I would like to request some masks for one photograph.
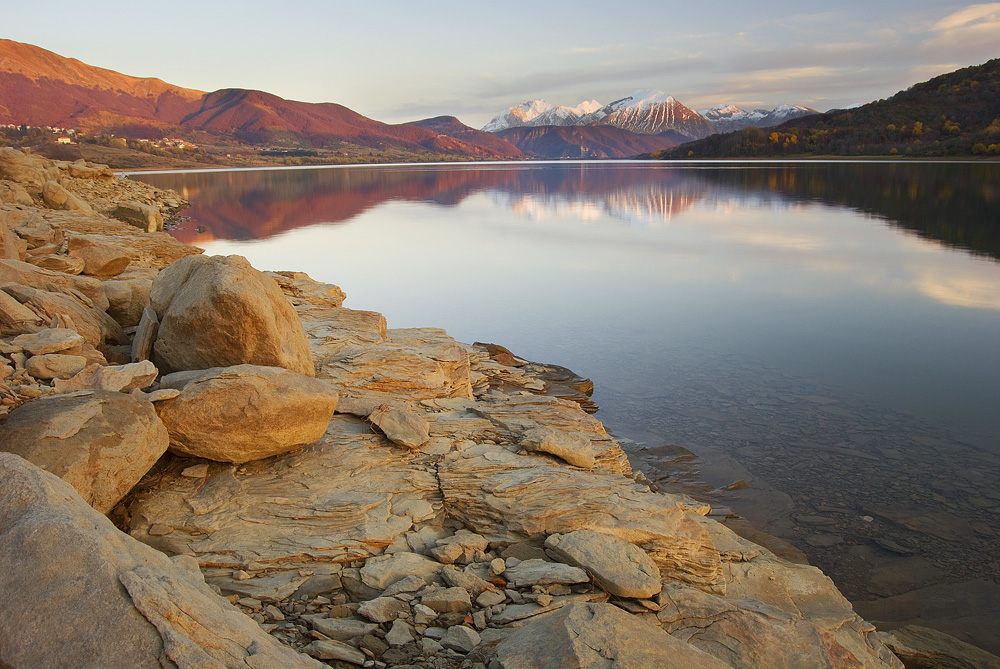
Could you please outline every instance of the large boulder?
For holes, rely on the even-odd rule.
[[[521,628],[496,645],[496,659],[502,669],[533,669],[537,667],[552,669],[645,669],[649,667],[696,669],[725,669],[729,665],[670,635],[650,623],[631,615],[611,604],[597,603],[572,603]]]
[[[159,414],[170,434],[171,448],[178,452],[223,462],[241,463],[275,455],[318,440],[324,433],[335,411],[338,395],[325,383],[285,369],[252,365],[238,365],[232,367],[210,370],[184,385],[178,397],[158,403]]]
[[[71,667],[111,669],[160,669],[167,666],[189,669],[213,667],[320,669],[322,665],[281,645],[254,622],[208,588],[190,557],[171,559],[118,531],[106,517],[89,507],[69,484],[12,454],[0,453],[0,596],[0,667]]]
[[[177,261],[161,272],[153,282],[150,296],[151,304],[160,320],[160,327],[154,347],[153,362],[165,372],[249,364],[283,367],[313,377],[315,372],[306,335],[294,309],[288,302],[274,280],[253,268],[241,256],[189,256]]]
[[[0,424],[0,450],[18,455],[70,483],[89,504],[102,513],[110,511],[166,451],[169,441],[166,428],[156,415],[152,405],[121,393],[105,391],[85,391],[41,398],[18,407]]]

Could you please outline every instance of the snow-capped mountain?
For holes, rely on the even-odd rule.
[[[661,90],[640,89],[625,97],[603,106],[596,99],[583,102],[574,107],[557,106],[542,100],[527,101],[498,114],[484,127],[484,131],[495,133],[517,127],[608,125],[642,135],[658,135],[669,132],[671,136],[682,141],[702,138],[711,134],[738,130],[749,126],[768,127],[802,116],[819,113],[810,108],[782,103],[770,110],[764,109],[745,110],[735,105],[720,105],[700,112],[689,108]]]
[[[553,105],[544,100],[525,101],[510,109],[495,116],[482,130],[489,132],[496,132],[515,127],[534,127],[551,125],[560,126],[567,126],[588,125],[594,121],[589,117],[602,109],[602,105],[597,100],[591,100],[582,102],[575,107],[559,106]]]
[[[640,134],[658,134],[671,130],[693,139],[703,138],[713,133],[713,128],[701,114],[683,105],[673,97],[659,90],[643,89],[634,92],[630,95],[607,105],[601,110],[603,117],[599,122],[603,124],[611,125]]]
[[[716,132],[729,132],[751,126],[762,127],[770,127],[801,116],[818,113],[817,111],[809,108],[782,103],[770,110],[760,108],[749,111],[744,110],[735,105],[721,105],[705,110],[699,110],[700,114],[710,122]]]

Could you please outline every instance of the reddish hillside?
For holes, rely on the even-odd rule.
[[[491,152],[502,158],[511,159],[524,159],[524,154],[518,148],[493,133],[481,131],[470,127],[462,123],[456,118],[452,116],[440,116],[405,124],[416,126],[446,136],[454,138],[471,145],[481,147],[486,152]]]
[[[374,148],[397,147],[409,151],[486,158],[510,158],[511,147],[502,141],[496,148],[474,135],[463,137],[410,124],[390,125],[370,119],[335,103],[309,103],[286,100],[266,92],[238,89],[226,89],[210,93],[175,87],[158,79],[132,77],[70,59],[31,45],[0,39],[0,123],[79,128],[90,132],[109,131],[128,136],[168,135],[180,130],[204,131],[254,144],[320,147],[340,142]]]
[[[497,135],[517,147],[526,154],[547,158],[623,158],[676,146],[681,142],[673,135],[642,135],[611,126],[594,125],[590,126],[559,126],[517,127],[499,131]],[[654,146],[662,147],[659,149],[643,148]]]

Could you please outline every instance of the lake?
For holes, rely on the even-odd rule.
[[[798,548],[833,579],[866,618],[890,625],[915,620],[1000,652],[1000,393],[1000,163],[665,163],[622,161],[374,166],[135,174],[131,177],[176,190],[192,202],[172,234],[213,254],[243,254],[259,269],[295,269],[345,289],[348,307],[381,311],[392,327],[442,326],[457,340],[500,343],[523,358],[566,366],[594,381],[598,415],[654,484],[711,500],[720,519],[737,515],[793,546],[768,544],[792,558]]]

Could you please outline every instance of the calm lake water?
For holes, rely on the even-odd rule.
[[[698,493],[793,544],[827,572],[870,620],[918,620],[999,651],[1000,557],[1000,175],[999,164],[785,163],[656,164],[631,162],[556,163],[374,166],[131,175],[182,194],[192,202],[174,235],[213,254],[244,254],[258,269],[296,269],[345,289],[348,307],[381,311],[392,327],[442,326],[458,340],[501,343],[523,358],[563,365],[593,379],[600,418],[652,480]],[[951,609],[929,605],[952,597]]]

